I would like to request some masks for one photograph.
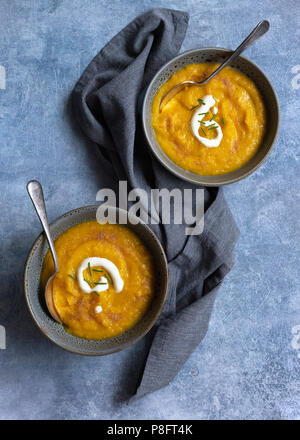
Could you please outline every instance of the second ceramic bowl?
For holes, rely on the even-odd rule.
[[[195,184],[207,186],[218,186],[232,183],[246,177],[256,170],[266,159],[270,153],[276,139],[279,125],[279,109],[278,100],[274,89],[266,76],[263,72],[256,64],[244,57],[239,57],[230,65],[245,74],[253,81],[263,97],[267,113],[267,127],[265,136],[257,152],[245,165],[238,169],[227,174],[216,176],[202,176],[183,169],[174,163],[163,151],[160,147],[156,139],[154,131],[151,124],[151,109],[153,99],[161,85],[169,79],[175,71],[189,64],[212,62],[222,63],[232,52],[226,49],[220,48],[202,48],[188,51],[181,54],[176,57],[163,66],[157,73],[149,85],[144,98],[142,114],[144,131],[152,152],[159,161],[172,173],[180,178]]]
[[[107,355],[121,350],[135,343],[151,329],[158,319],[163,309],[168,293],[168,265],[166,256],[158,238],[150,228],[140,219],[134,216],[135,224],[129,222],[125,225],[136,234],[144,243],[152,254],[154,262],[156,279],[155,294],[150,306],[143,317],[136,325],[124,333],[112,338],[100,340],[90,340],[76,337],[66,332],[63,326],[52,319],[45,304],[44,293],[40,285],[40,277],[44,258],[49,248],[44,233],[38,237],[29,253],[25,267],[24,280],[25,297],[31,314],[35,322],[42,332],[53,342],[62,348],[81,355]],[[54,240],[71,226],[90,220],[96,220],[97,205],[92,205],[70,211],[60,217],[49,226]],[[123,211],[127,216],[127,220],[131,220],[128,212]],[[118,214],[119,208],[114,208]]]

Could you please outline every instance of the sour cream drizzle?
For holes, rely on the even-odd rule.
[[[110,275],[116,292],[118,293],[122,291],[124,284],[123,280],[120,275],[119,271],[117,267],[114,263],[109,260],[105,258],[93,257],[88,258],[84,259],[78,268],[77,273],[77,277],[78,283],[81,289],[84,293],[99,292],[106,291],[109,287],[107,278],[103,276],[100,278],[99,282],[105,284],[98,284],[92,287],[84,280],[83,272],[87,269],[90,263],[90,267],[100,266],[104,268]]]
[[[223,137],[222,130],[220,126],[215,120],[211,121],[203,121],[203,123],[199,123],[201,122],[205,115],[200,113],[205,113],[209,111],[211,107],[212,107],[217,103],[212,95],[205,95],[202,99],[204,103],[200,107],[196,108],[192,117],[190,125],[191,126],[191,130],[194,136],[204,145],[209,148],[214,147],[218,147]],[[201,126],[205,127],[214,124],[217,132],[217,136],[215,138],[211,139],[199,135],[199,130]],[[212,113],[217,114],[218,110],[214,108]]]

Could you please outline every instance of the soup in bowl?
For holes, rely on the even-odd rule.
[[[160,109],[160,103],[163,96],[175,85],[187,80],[200,81],[208,77],[220,64],[208,63],[186,65],[174,73],[160,88],[154,98],[152,106],[152,126],[159,144],[167,156],[175,163],[182,168],[200,175],[216,175],[225,174],[239,168],[252,158],[258,149],[265,133],[266,127],[266,112],[262,96],[252,80],[242,73],[230,67],[226,67],[206,84],[202,86],[187,86]]]
[[[25,296],[31,315],[38,326],[50,340],[66,350],[83,355],[104,355],[119,351],[138,341],[142,337],[155,325],[163,309],[168,293],[168,265],[166,256],[158,238],[151,229],[140,219],[118,208],[109,208],[116,211],[117,224],[96,222],[96,215],[99,205],[78,208],[63,215],[50,225],[51,233],[54,240],[60,268],[53,281],[53,302],[61,323],[56,322],[49,313],[45,303],[44,288],[47,280],[53,271],[53,263],[45,236],[41,234],[34,243],[26,262],[24,277]],[[126,224],[119,224],[119,213],[126,220]]]
[[[236,58],[230,67],[226,67],[206,84],[201,86],[195,85],[187,86],[160,108],[161,100],[172,87],[181,82],[190,80],[201,81],[211,74],[232,52],[225,49],[215,48],[204,48],[189,51],[179,55],[170,61],[160,69],[151,82],[145,94],[143,106],[143,126],[151,150],[158,160],[170,171],[177,176],[192,183],[210,186],[218,186],[234,182],[247,176],[257,169],[269,155],[277,136],[279,121],[279,108],[276,94],[266,76],[254,63],[243,57]]]
[[[149,250],[135,233],[122,225],[108,224],[99,224],[95,219],[72,226],[60,235],[54,242],[60,269],[53,279],[53,304],[57,314],[70,334],[88,339],[103,339],[117,336],[132,327],[144,314],[152,300],[155,289],[155,274],[153,258]],[[52,256],[49,250],[45,257],[41,277],[43,290],[54,269]]]

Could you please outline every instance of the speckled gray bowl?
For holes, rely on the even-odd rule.
[[[55,322],[50,316],[45,304],[44,295],[40,283],[40,276],[44,258],[48,249],[48,244],[43,233],[35,241],[26,261],[24,276],[25,297],[31,314],[35,322],[42,332],[53,342],[62,348],[81,355],[107,355],[121,350],[135,343],[151,329],[160,316],[168,294],[168,263],[163,249],[157,237],[145,223],[135,217],[137,224],[132,224],[128,222],[127,227],[140,237],[150,251],[154,258],[156,281],[155,294],[150,306],[141,320],[131,329],[116,337],[103,340],[88,340],[70,335],[65,330],[63,326]],[[87,221],[96,219],[96,212],[99,205],[92,205],[70,211],[60,217],[49,226],[54,240],[65,231],[72,226]]]
[[[207,186],[218,186],[232,183],[246,177],[256,170],[266,159],[270,153],[276,139],[279,125],[279,109],[278,100],[275,91],[266,76],[256,64],[241,56],[234,60],[231,66],[245,74],[253,81],[261,93],[266,107],[267,115],[267,128],[265,136],[256,154],[242,167],[235,171],[219,176],[203,176],[185,170],[174,163],[163,151],[160,147],[156,139],[154,131],[151,125],[151,110],[153,98],[162,84],[167,81],[174,72],[186,65],[191,64],[207,62],[217,62],[222,63],[232,52],[227,49],[219,48],[202,48],[188,51],[179,55],[164,65],[157,73],[149,85],[144,98],[142,114],[144,131],[151,150],[155,156],[170,172],[183,179],[192,183]]]

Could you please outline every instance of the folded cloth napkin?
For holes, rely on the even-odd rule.
[[[136,18],[108,43],[90,63],[77,83],[72,93],[72,107],[77,121],[86,135],[99,146],[102,166],[100,176],[103,180],[103,187],[115,188],[120,180],[127,180],[129,189],[142,188],[149,193],[151,188],[183,189],[187,188],[196,189],[194,185],[186,183],[169,173],[149,153],[142,130],[139,111],[141,94],[160,66],[176,55],[180,48],[186,32],[189,17],[185,12],[166,9],[154,9]],[[215,297],[221,282],[233,265],[233,251],[239,232],[225,201],[221,188],[205,188],[205,205],[204,230],[202,234],[186,237],[185,232],[186,225],[151,225],[159,237],[166,251],[169,263],[170,277],[169,295],[162,316],[157,325],[143,371],[138,375],[139,381],[134,398],[139,397],[167,385],[179,371],[191,353],[199,344],[206,333]]]

